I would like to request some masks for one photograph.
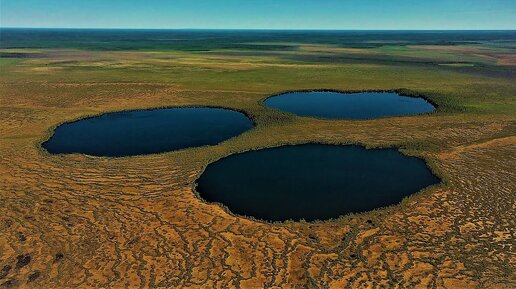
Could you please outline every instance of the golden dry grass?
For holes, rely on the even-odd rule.
[[[108,56],[97,52],[82,52],[90,55],[79,63],[55,63],[56,59],[26,60],[3,66],[0,82],[0,286],[7,288],[441,288],[514,288],[516,255],[514,249],[516,196],[516,139],[516,117],[513,110],[516,87],[511,80],[469,74],[446,70],[362,64],[296,64],[296,68],[277,68],[272,60],[240,66],[230,60],[213,62],[210,55],[186,55],[199,61],[175,60],[157,61],[155,55],[134,54],[142,66],[135,68],[125,57],[109,54],[111,64],[96,68],[91,66]],[[264,223],[233,215],[220,206],[202,201],[193,192],[193,183],[207,163],[232,153],[255,148],[314,141],[336,143],[358,143],[370,146],[400,146],[407,153],[425,158],[443,179],[443,184],[412,196],[400,205],[326,222]],[[255,129],[216,146],[196,148],[162,154],[122,158],[101,158],[78,155],[50,155],[38,147],[58,123],[89,115],[124,109],[202,104],[227,106],[248,111],[258,123]],[[263,107],[258,101],[277,91],[308,88],[363,89],[390,89],[402,87],[431,95],[432,100],[442,104],[442,111],[431,115],[387,118],[367,121],[332,121],[296,117]],[[489,96],[480,92],[491,90]]]

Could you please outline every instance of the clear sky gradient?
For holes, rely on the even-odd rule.
[[[157,28],[268,29],[516,29],[516,0],[434,0],[430,1],[402,0],[0,0],[0,27],[98,28]]]

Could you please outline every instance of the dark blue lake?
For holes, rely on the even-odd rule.
[[[231,212],[241,215],[252,216],[258,219],[272,221],[297,220],[304,219],[308,221],[335,218],[350,213],[363,212],[399,203],[402,199],[428,186],[439,183],[439,179],[431,172],[422,159],[406,156],[395,149],[374,149],[368,150],[360,146],[349,145],[345,146],[314,144],[306,144],[258,150],[232,155],[208,165],[206,169],[197,181],[196,190],[202,198],[209,202],[218,202],[227,206]]]
[[[328,91],[306,91],[304,92],[290,92],[270,97],[264,101],[266,106],[303,116],[317,117],[333,119],[367,119],[391,116],[397,116],[418,114],[431,112],[435,110],[435,107],[423,98],[403,96],[393,92],[374,92],[344,93]]]
[[[89,155],[115,157],[159,153],[186,148],[217,144],[225,140],[238,135],[252,128],[254,123],[242,113],[232,110],[217,108],[169,108],[163,109],[129,111],[109,113],[98,116],[64,124],[57,127],[51,138],[42,145],[48,152],[56,154],[81,153]]]

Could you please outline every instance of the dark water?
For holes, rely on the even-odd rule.
[[[232,212],[271,221],[298,220],[323,220],[337,217],[352,212],[362,212],[398,203],[405,197],[439,181],[430,171],[423,160],[403,155],[395,149],[380,149],[368,150],[359,146],[344,146],[313,144],[306,144],[259,150],[233,155],[208,165],[205,171],[197,181],[197,190],[202,198],[210,202],[218,202],[227,206]]]
[[[435,110],[434,106],[422,98],[403,96],[393,92],[372,92],[350,93],[344,93],[325,91],[309,91],[305,92],[291,92],[271,97],[265,100],[265,104],[270,107],[302,116],[307,116],[337,119],[366,119],[390,116],[398,116],[425,113]]]
[[[61,125],[56,129],[54,135],[42,146],[51,153],[80,153],[98,156],[108,156],[112,157],[138,155],[164,152],[191,147],[216,144],[247,131],[253,127],[253,122],[242,113],[230,110],[217,108],[171,108],[163,109],[133,111],[110,113]]]

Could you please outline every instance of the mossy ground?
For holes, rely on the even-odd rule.
[[[516,179],[516,93],[514,44],[428,45],[389,45],[361,48],[297,43],[293,49],[286,49],[284,43],[277,43],[265,49],[245,49],[110,51],[71,49],[2,49],[3,55],[22,53],[15,58],[0,58],[0,286],[50,288],[131,288],[135,287],[172,288],[274,288],[510,288],[514,287]],[[268,224],[232,215],[219,205],[206,203],[196,197],[192,184],[208,163],[235,152],[284,144],[305,142],[356,143],[371,147],[400,147],[405,153],[424,157],[443,180],[442,184],[408,198],[400,205],[326,222]],[[195,148],[162,154],[112,159],[75,155],[50,155],[39,147],[58,123],[86,116],[116,110],[195,105],[220,106],[246,111],[256,122],[256,128],[216,146]],[[267,108],[260,101],[281,91],[305,89],[368,90],[403,89],[411,93],[424,95],[438,106],[438,112],[426,115],[385,118],[365,121],[328,120],[300,117]],[[38,57],[22,58],[23,53],[38,54]]]

